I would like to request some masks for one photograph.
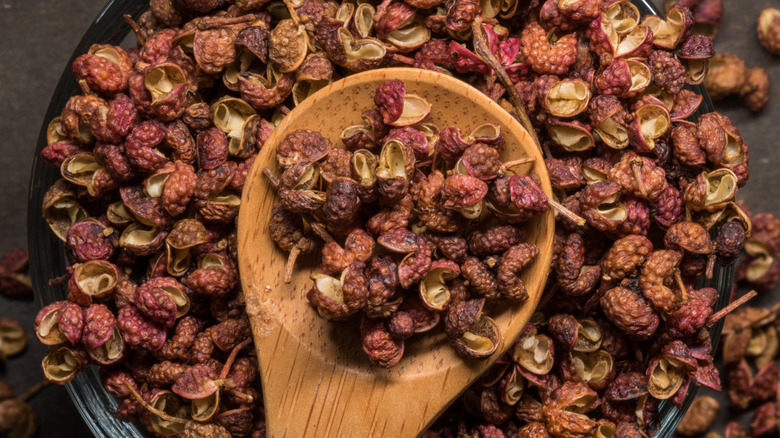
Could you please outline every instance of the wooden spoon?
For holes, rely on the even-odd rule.
[[[317,130],[337,147],[343,147],[338,137],[343,127],[361,123],[361,112],[374,107],[373,96],[378,85],[385,80],[399,79],[405,82],[408,92],[422,95],[434,105],[428,120],[442,128],[452,125],[460,127],[464,135],[483,123],[498,123],[506,136],[502,156],[505,161],[534,156],[536,161],[519,170],[539,175],[542,189],[551,197],[551,187],[543,159],[528,134],[521,125],[498,105],[476,89],[450,76],[431,71],[405,68],[375,70],[353,75],[333,83],[305,100],[285,117],[261,150],[246,182],[238,223],[239,259],[241,279],[256,346],[265,404],[267,435],[271,437],[414,437],[424,431],[443,410],[508,349],[524,327],[539,301],[548,274],[552,253],[554,219],[551,210],[528,224],[528,241],[539,246],[540,254],[522,275],[530,296],[526,302],[516,305],[502,304],[486,311],[501,328],[502,338],[495,354],[486,361],[466,360],[456,355],[441,328],[414,337],[407,341],[403,359],[392,369],[383,369],[371,364],[362,350],[357,321],[333,322],[321,318],[304,297],[311,285],[310,274],[318,271],[319,253],[299,259],[290,284],[283,283],[286,254],[275,246],[268,232],[269,213],[277,199],[276,193],[261,173],[267,166],[278,174],[274,152],[280,140],[296,129]]]

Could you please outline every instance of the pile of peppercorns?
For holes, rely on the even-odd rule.
[[[772,434],[778,430],[777,406],[780,377],[776,361],[780,354],[778,335],[780,306],[775,304],[770,307],[743,307],[726,316],[721,345],[721,360],[719,364],[725,371],[725,387],[730,402],[728,408],[733,412],[753,411],[750,430],[736,421],[729,421],[723,434],[710,432],[707,438],[734,438]],[[774,289],[780,279],[775,261],[780,241],[780,219],[770,213],[759,213],[752,216],[753,230],[745,245],[745,251],[738,264],[737,277],[739,283],[766,292]],[[708,396],[702,396],[696,400],[676,431],[683,436],[696,436],[707,432],[714,422],[720,407],[716,400]],[[736,283],[731,298],[735,298],[740,294]],[[760,252],[755,251],[756,247],[761,248]]]
[[[481,125],[465,136],[456,125],[441,129],[426,119],[432,107],[423,96],[407,93],[403,81],[384,81],[376,90],[374,100],[377,108],[364,111],[365,124],[346,128],[342,139],[347,149],[338,148],[314,130],[291,131],[278,145],[275,158],[283,173],[278,177],[265,168],[265,174],[279,193],[281,204],[274,206],[269,232],[280,248],[291,252],[287,273],[299,253],[313,250],[312,237],[306,237],[305,226],[320,230],[313,233],[326,242],[321,251],[322,273],[312,274],[313,284],[306,297],[323,318],[340,321],[359,314],[362,346],[372,363],[391,368],[402,359],[406,339],[436,327],[443,315],[446,334],[455,351],[465,358],[484,359],[496,352],[501,335],[499,326],[482,311],[486,302],[524,302],[529,296],[520,274],[535,258],[540,250],[533,244],[523,243],[525,230],[517,227],[547,211],[548,198],[530,175],[508,173],[508,168],[534,162],[533,158],[522,158],[506,163],[499,158],[505,136],[498,125]],[[331,235],[344,240],[343,248]]]
[[[642,16],[627,0],[384,1],[378,4],[306,0],[269,3],[265,0],[154,0],[138,21],[128,20],[140,43],[130,50],[97,44],[72,64],[84,94],[70,98],[61,115],[50,123],[43,159],[61,169],[62,177],[46,194],[43,211],[52,231],[66,243],[74,264],[65,277],[69,299],[44,308],[36,324],[36,335],[53,348],[44,361],[49,379],[65,383],[89,362],[100,364],[106,388],[120,399],[119,416],[141,421],[153,434],[195,436],[262,436],[264,422],[243,296],[237,281],[235,221],[244,180],[258,150],[290,107],[342,75],[378,67],[407,66],[447,71],[470,83],[517,115],[540,141],[560,204],[555,256],[546,305],[491,376],[467,392],[462,402],[473,416],[456,431],[483,436],[517,433],[581,437],[592,434],[634,436],[654,427],[659,398],[681,403],[690,380],[717,388],[707,329],[716,292],[692,287],[698,277],[708,274],[716,261],[732,264],[751,228],[747,216],[732,199],[748,178],[748,147],[728,118],[715,112],[691,120],[703,98],[684,86],[703,83],[714,50],[710,38],[690,33],[695,21],[706,22],[708,9],[670,6],[666,17]],[[374,236],[402,234],[409,223],[426,217],[426,227],[445,226],[454,207],[443,200],[429,206],[402,201],[375,220]],[[386,115],[378,110],[341,137],[350,150],[381,148],[380,140],[413,148],[423,129],[389,138],[382,133]],[[321,174],[333,191],[358,189],[358,194],[381,188],[374,180],[338,173],[348,156],[339,147],[323,152]],[[346,243],[326,242],[332,272],[355,270],[365,236],[348,228],[334,233]],[[269,218],[285,236],[275,240],[292,255],[314,251],[322,237],[283,227],[301,220],[284,207]],[[464,290],[498,279],[502,259],[475,253],[459,266]],[[416,256],[452,244],[453,258],[463,237],[415,233]],[[469,144],[446,159],[456,161],[470,149],[477,163],[491,148]],[[493,213],[510,226],[517,218],[498,207]],[[457,130],[441,130],[438,141],[458,138]],[[512,205],[512,181],[498,193]],[[339,207],[328,212],[333,222],[347,212]],[[321,152],[316,139],[303,138],[313,152]],[[366,332],[373,332],[377,319],[366,318]],[[448,151],[432,143],[428,151]],[[409,327],[398,320],[399,335]],[[480,271],[473,281],[463,273]]]

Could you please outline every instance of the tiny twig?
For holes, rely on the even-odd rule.
[[[221,379],[225,379],[229,372],[229,371],[239,352],[251,342],[253,338],[248,337],[233,348],[229,356],[226,360],[220,373],[219,378]]]
[[[39,382],[31,387],[26,391],[16,398],[25,402],[27,401],[43,389],[49,386],[49,385],[53,383],[47,380],[44,380]]]
[[[229,389],[229,391],[230,395],[240,399],[243,401],[251,404],[254,400],[254,397],[250,394],[248,394],[237,389]]]
[[[336,241],[328,232],[325,226],[318,222],[310,222],[310,226],[312,230],[318,236],[326,243]]]
[[[197,30],[207,30],[219,27],[240,24],[255,21],[257,20],[257,16],[253,14],[249,14],[228,18],[218,17],[201,18],[196,24]]]
[[[71,276],[71,273],[67,273],[61,276],[55,277],[49,280],[48,283],[49,286],[55,286],[63,283],[67,281],[68,281]]]
[[[752,290],[729,304],[719,311],[711,315],[707,320],[706,325],[711,326],[718,322],[721,319],[751,299],[758,295],[757,294],[756,290]]]
[[[294,7],[289,0],[284,0],[284,3],[287,8],[290,15],[292,19],[296,26],[300,26],[300,19]]]
[[[290,283],[295,264],[300,253],[300,247],[296,244],[290,251],[286,262],[284,274],[284,283],[288,284]],[[304,236],[302,239],[306,239]]]
[[[143,406],[146,410],[164,420],[179,423],[186,423],[190,421],[183,418],[173,416],[162,411],[158,409],[146,402],[143,398],[137,391],[129,382],[125,381],[124,385],[128,390],[131,394],[134,399]]]
[[[82,79],[78,81],[78,84],[80,88],[83,95],[92,95],[94,94],[90,88],[86,80]]]
[[[403,64],[409,65],[413,65],[415,61],[413,58],[396,53],[391,56],[393,60]]]
[[[707,263],[705,273],[705,277],[708,279],[712,279],[714,274],[714,268],[717,257],[717,256],[714,251],[714,244],[713,247],[713,252],[709,254],[707,261]]]
[[[679,297],[683,303],[686,303],[688,300],[687,288],[681,276],[679,269],[675,269],[673,275],[679,289],[680,289],[680,293]]]
[[[122,16],[127,24],[128,24],[135,34],[138,41],[139,45],[143,46],[146,42],[144,34],[136,22],[129,13]]]
[[[472,23],[473,42],[475,54],[488,66],[493,69],[499,82],[503,85],[515,110],[515,116],[528,132],[534,142],[539,149],[540,153],[544,154],[543,150],[532,123],[526,111],[521,98],[517,90],[503,67],[491,51],[484,29],[483,18],[478,16]]]
[[[586,220],[573,212],[556,201],[549,197],[548,198],[548,204],[562,215],[568,219],[575,223],[579,226],[583,226],[586,224]]]
[[[526,157],[506,162],[501,166],[502,170],[505,171],[510,168],[525,164],[532,163],[536,161],[536,157]]]

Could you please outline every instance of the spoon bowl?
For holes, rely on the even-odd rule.
[[[427,120],[442,128],[453,125],[466,132],[486,123],[497,123],[506,137],[501,159],[507,161],[534,156],[535,161],[519,169],[538,175],[545,194],[552,196],[549,178],[540,152],[522,126],[496,103],[474,88],[450,76],[437,72],[407,68],[375,70],[352,75],[333,83],[304,100],[284,118],[260,151],[246,181],[238,222],[238,249],[241,280],[256,347],[265,404],[267,435],[271,437],[306,437],[379,436],[408,437],[417,436],[429,426],[441,412],[511,346],[526,324],[538,303],[548,275],[552,253],[554,218],[551,210],[526,225],[528,240],[539,248],[539,255],[521,275],[530,297],[523,303],[486,306],[486,313],[495,320],[502,334],[496,353],[486,361],[468,360],[457,356],[440,327],[406,341],[404,356],[394,368],[384,369],[373,365],[362,350],[357,319],[335,322],[320,317],[304,296],[311,286],[310,274],[319,271],[319,252],[298,259],[290,284],[284,282],[284,268],[287,256],[271,239],[268,227],[272,206],[279,201],[274,189],[261,173],[265,167],[279,175],[275,157],[276,147],[286,135],[297,129],[311,129],[319,132],[336,147],[343,147],[338,137],[344,127],[361,123],[361,112],[374,107],[373,99],[376,88],[385,80],[398,79],[406,84],[407,91],[424,97],[434,106]]]

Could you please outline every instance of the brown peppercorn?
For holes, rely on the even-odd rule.
[[[72,70],[77,79],[84,81],[90,89],[96,92],[108,94],[114,94],[127,89],[129,78],[132,73],[132,64],[126,52],[117,46],[95,44],[91,46],[88,53],[80,56],[72,63]]]
[[[574,34],[565,35],[559,38],[555,44],[551,44],[547,37],[547,33],[540,24],[532,22],[524,28],[520,37],[521,50],[524,58],[531,66],[534,71],[539,74],[565,74],[576,61],[577,55],[577,40]]]
[[[650,254],[642,270],[640,277],[640,284],[642,293],[651,303],[654,308],[658,311],[668,313],[678,309],[681,303],[681,299],[678,295],[682,291],[673,292],[671,288],[666,285],[672,277],[683,256],[678,251],[664,250],[656,250]]]
[[[494,254],[501,254],[518,243],[523,239],[523,234],[522,230],[510,225],[499,225],[487,229],[483,231],[474,231],[468,237],[468,243],[471,253],[478,256],[484,256]]]
[[[22,400],[17,398],[0,401],[0,429],[10,436],[22,438],[32,438],[36,435],[37,429],[37,418],[33,409],[29,404]]]
[[[468,257],[461,266],[461,274],[469,283],[469,288],[479,295],[489,299],[494,299],[499,297],[500,291],[495,276],[482,261],[475,257]]]
[[[724,224],[719,228],[715,240],[715,251],[718,257],[718,261],[725,266],[733,265],[736,261],[737,257],[744,246],[746,237],[746,232],[742,224],[735,221],[731,221]]]
[[[691,123],[681,122],[675,125],[671,132],[671,140],[674,150],[674,156],[683,163],[689,165],[703,165],[706,161],[706,153],[700,148],[697,136],[696,126]]]
[[[546,158],[545,163],[549,173],[552,186],[559,189],[568,190],[578,188],[586,183],[582,173],[582,159],[578,157],[569,157],[564,159]]]
[[[616,182],[621,185],[624,190],[634,196],[650,200],[655,200],[666,190],[667,184],[665,171],[660,167],[656,165],[654,161],[648,158],[637,156],[634,152],[630,152],[623,155],[620,161],[611,168],[608,175],[609,180]]]
[[[747,79],[748,71],[744,61],[736,55],[728,53],[721,53],[716,55],[709,63],[709,72],[704,80],[704,84],[710,96],[713,100],[720,100],[728,96],[733,95],[738,93]]]
[[[757,112],[764,108],[769,101],[770,97],[770,79],[766,70],[760,67],[753,67],[748,70],[746,79],[739,91],[739,96],[748,108],[752,111]]]
[[[189,366],[182,364],[166,361],[156,363],[147,370],[146,377],[147,382],[154,387],[168,387],[174,384],[178,376],[189,368]]]
[[[360,228],[356,228],[348,235],[343,249],[337,242],[329,242],[324,245],[322,249],[322,268],[330,273],[339,273],[346,269],[352,261],[356,259],[367,262],[372,255],[375,245],[374,239],[366,232]]]
[[[229,318],[211,327],[210,326],[211,338],[216,347],[225,352],[232,350],[237,345],[246,339],[251,336],[251,330],[249,322],[246,318]]]
[[[201,423],[194,421],[188,421],[185,425],[184,431],[182,433],[182,438],[231,438],[232,436],[230,432],[224,427],[220,425],[212,423]]]
[[[441,255],[448,259],[460,264],[463,263],[468,255],[468,244],[466,240],[459,236],[455,235],[443,235],[432,233],[425,233],[423,236],[434,244]]]
[[[367,318],[363,317],[361,321],[360,327],[363,349],[374,364],[384,368],[388,368],[398,363],[403,356],[404,348],[404,342],[400,340],[394,340],[387,328],[384,320]]]
[[[765,8],[758,17],[757,30],[758,38],[759,40],[766,50],[775,55],[780,55],[780,10],[773,8]]]
[[[631,235],[615,241],[612,247],[609,249],[602,262],[602,266],[603,272],[602,277],[606,280],[619,281],[634,274],[638,268],[642,266],[653,248],[652,243],[645,236]]]
[[[553,393],[553,399],[544,405],[543,410],[547,430],[554,436],[586,436],[597,427],[597,423],[585,414],[590,410],[597,397],[594,391],[587,387],[586,383],[567,381]],[[584,405],[575,411],[570,408],[576,402]]]
[[[141,348],[153,351],[161,349],[165,343],[166,337],[165,328],[143,316],[134,306],[126,306],[119,310],[117,317],[117,325],[122,335],[125,342],[133,348]]]
[[[673,54],[664,50],[653,50],[647,60],[652,72],[654,84],[663,90],[673,95],[679,93],[685,84],[686,76],[686,69]]]
[[[352,223],[355,219],[358,213],[359,207],[358,184],[353,180],[347,177],[339,177],[332,181],[329,186],[325,197],[325,201],[322,207],[322,211],[325,221],[328,225],[337,227]]]
[[[694,33],[708,36],[711,38],[715,38],[718,32],[723,16],[724,8],[721,0],[679,0],[671,3],[666,1],[666,5],[673,4],[677,4],[683,7],[690,9],[694,20]]]
[[[32,292],[31,280],[27,272],[27,268],[29,256],[26,250],[20,249],[13,249],[4,254],[0,258],[0,293],[13,298],[23,298],[31,296]]]
[[[387,321],[387,328],[391,336],[395,339],[402,341],[411,337],[415,332],[415,322],[412,316],[408,312],[402,311],[397,311],[390,315]]]
[[[151,121],[142,122],[134,127],[127,137],[125,143],[125,153],[131,164],[142,173],[149,173],[155,171],[164,165],[168,160],[156,152],[157,146],[161,144],[165,138],[166,130],[166,126],[157,120]]]
[[[625,219],[627,215],[624,207],[619,201],[622,189],[619,184],[611,181],[604,181],[586,186],[581,193],[582,213],[589,225],[601,231],[611,231],[616,229]]]
[[[714,398],[707,396],[698,396],[692,403],[690,407],[677,427],[676,432],[684,436],[697,436],[707,431],[714,422],[717,416],[719,408],[719,403]]]
[[[681,251],[685,251],[696,254],[708,254],[712,252],[712,245],[710,237],[706,230],[700,224],[689,221],[682,221],[669,227],[664,237],[664,245],[669,249]]]
[[[524,243],[511,246],[502,256],[498,268],[496,278],[499,291],[504,298],[514,301],[523,301],[528,298],[528,294],[522,281],[520,275],[524,268],[533,261],[538,254],[539,250],[535,245]]]
[[[367,265],[365,273],[369,284],[369,296],[364,308],[365,313],[372,317],[385,317],[390,315],[397,309],[400,304],[400,299],[397,295],[398,291],[398,277],[397,270],[398,266],[391,257],[385,254],[380,254],[371,258]]]
[[[764,243],[772,248],[777,248],[780,243],[780,220],[774,214],[766,212],[761,212],[752,217],[752,230],[751,237],[756,240]]]
[[[627,333],[629,336],[640,339],[646,339],[654,334],[660,322],[660,318],[640,295],[640,294],[632,290],[622,287],[617,287],[607,291],[600,299],[600,303],[603,310],[608,319],[620,329]]]

